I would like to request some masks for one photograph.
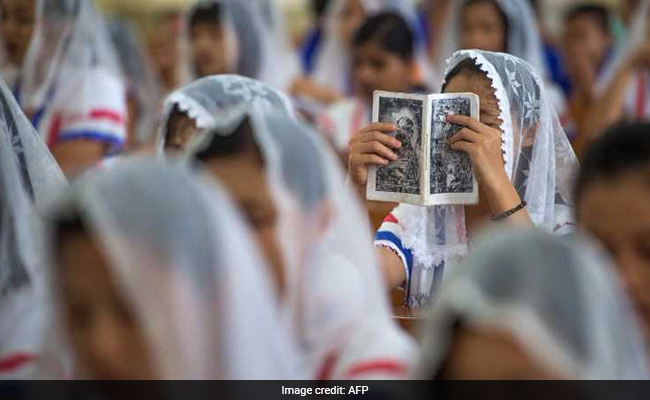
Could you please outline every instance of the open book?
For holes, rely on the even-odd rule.
[[[396,151],[399,159],[385,166],[370,167],[367,188],[367,196],[369,200],[403,203],[426,206],[456,204],[478,204],[478,186],[470,158],[466,153],[452,150],[446,142],[463,127],[448,123],[446,119],[449,114],[459,114],[479,119],[479,99],[476,94],[466,93],[424,95],[394,93],[378,91],[374,93],[373,112],[373,122],[389,122],[397,125],[397,131],[392,134],[402,143],[402,147]]]

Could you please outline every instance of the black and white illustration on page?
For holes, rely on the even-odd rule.
[[[376,192],[399,193],[413,195],[420,195],[420,162],[422,139],[422,123],[424,108],[424,101],[417,99],[384,97],[380,97],[378,108],[378,122],[388,122],[396,124],[398,130],[393,134],[403,145],[396,152],[398,160],[377,169],[376,176]]]
[[[469,98],[459,97],[461,98],[441,99],[433,100],[432,107],[431,143],[430,194],[438,195],[445,194],[471,194],[474,190],[474,178],[471,160],[466,153],[451,149],[447,142],[454,135],[463,127],[447,122],[447,116],[451,114],[471,116],[471,102]]]

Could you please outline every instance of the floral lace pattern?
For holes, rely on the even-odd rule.
[[[448,60],[446,75],[465,59],[472,59],[490,80],[499,106],[502,136],[502,147],[506,171],[522,199],[528,203],[528,211],[535,225],[539,228],[552,233],[559,227],[569,227],[573,225],[571,190],[574,178],[578,170],[578,162],[539,76],[528,63],[512,55],[471,50],[457,52]],[[419,207],[401,204],[393,213],[399,221],[402,242],[414,255],[414,269],[429,270],[432,275],[440,264],[453,265],[453,260],[466,257],[468,244],[463,207],[453,206]],[[424,288],[411,288],[411,296],[417,296],[423,289],[428,295],[436,287]]]
[[[165,113],[157,139],[159,150],[162,151],[167,134],[166,129],[172,110],[176,107],[194,121],[198,129],[204,130],[215,124],[218,119],[227,119],[231,111],[241,106],[261,111],[278,110],[289,116],[293,116],[293,110],[290,102],[286,95],[257,80],[235,75],[220,75],[203,78],[172,93],[165,102]]]

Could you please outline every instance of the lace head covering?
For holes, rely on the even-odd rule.
[[[176,108],[193,120],[198,129],[206,129],[215,123],[218,119],[222,118],[232,109],[245,104],[254,109],[269,111],[277,110],[288,115],[293,115],[293,108],[288,98],[284,94],[257,80],[235,75],[216,75],[199,79],[193,83],[183,87],[169,95],[165,102],[163,118],[160,127],[157,140],[157,148],[162,152],[167,136],[167,128],[172,111]]]
[[[236,133],[244,122],[248,122],[263,160],[264,172],[274,206],[278,210],[277,239],[283,255],[287,288],[283,301],[291,323],[302,342],[303,350],[314,373],[325,365],[327,359],[336,353],[339,357],[333,375],[340,378],[349,377],[359,363],[390,359],[400,365],[409,365],[412,352],[411,342],[395,326],[391,319],[379,269],[372,247],[367,219],[354,195],[344,185],[344,175],[335,156],[318,134],[286,114],[275,112],[270,113],[244,105],[231,110],[227,116],[215,120],[215,124],[188,149],[191,159],[197,158],[219,136],[227,137]]]
[[[20,96],[21,103],[25,109],[37,110],[45,104],[58,85],[64,85],[68,79],[75,79],[93,69],[98,69],[116,77],[122,76],[119,58],[114,48],[104,19],[96,9],[93,1],[81,0],[37,0],[37,21],[30,46],[23,65]]]
[[[506,52],[522,59],[532,66],[534,70],[546,78],[547,72],[543,51],[543,44],[538,30],[534,13],[528,1],[516,0],[493,0],[506,17],[508,25],[507,46]],[[442,63],[456,51],[461,50],[461,19],[467,0],[453,1],[452,10],[445,27],[441,32],[445,33],[439,48],[439,52],[436,56],[437,62]],[[439,71],[444,71],[444,66],[440,65]]]
[[[291,49],[284,26],[283,15],[275,1],[265,0],[203,0],[196,3],[193,9],[216,3],[220,8],[220,14],[221,21],[215,21],[225,28],[226,36],[229,73],[237,74],[256,79],[280,90],[288,90],[293,79],[299,75],[299,62],[297,56]],[[189,70],[194,71],[193,61],[189,60],[190,64]],[[188,37],[190,32],[184,32]],[[191,9],[188,15],[193,14]]]
[[[527,210],[535,226],[549,233],[562,233],[573,225],[572,211],[573,207],[572,193],[573,181],[579,169],[579,164],[538,73],[526,62],[512,55],[472,50],[464,50],[455,53],[447,62],[446,76],[461,62],[470,59],[484,72],[490,81],[499,105],[502,136],[502,147],[505,169],[520,197],[528,203]],[[423,207],[401,204],[393,213],[398,220],[404,246],[412,251],[416,269],[430,271],[421,273],[433,275],[433,270],[442,263],[466,255],[468,242],[464,216],[464,208],[460,206],[445,206]]]
[[[507,233],[496,232],[479,245],[464,264],[450,275],[430,313],[418,376],[429,379],[438,373],[452,345],[454,325],[460,323],[462,327],[512,335],[529,357],[561,378],[581,380],[648,380],[647,353],[635,315],[613,270],[604,255],[578,236],[560,240],[539,232],[527,231],[516,231]]]
[[[154,371],[159,379],[227,379],[298,379],[305,374],[300,369],[298,354],[288,330],[281,325],[276,294],[269,283],[271,279],[238,212],[218,186],[183,169],[144,158],[134,158],[120,163],[110,170],[91,173],[77,182],[51,216],[53,235],[59,222],[71,217],[79,217],[88,233],[107,257],[106,263],[115,285],[143,333]],[[52,266],[53,282],[62,280],[61,266]],[[52,246],[57,240],[51,240],[50,251],[56,251]]]
[[[38,358],[44,335],[47,331],[47,319],[49,312],[43,297],[44,291],[43,263],[44,257],[40,244],[41,229],[35,210],[46,206],[52,195],[66,185],[65,178],[51,154],[19,107],[9,89],[0,80],[0,359],[15,354],[28,354]]]
[[[343,94],[350,95],[352,91],[350,82],[351,66],[350,43],[342,43],[340,23],[341,14],[348,0],[332,0],[328,6],[325,18],[325,38],[317,58],[314,73],[314,78],[317,83],[336,90]],[[407,0],[361,0],[361,4],[368,17],[382,12],[394,12],[400,15],[409,25],[413,31],[415,52],[416,59],[424,80],[429,83],[432,72],[426,56],[425,41],[418,27],[419,22],[417,11],[414,4]]]

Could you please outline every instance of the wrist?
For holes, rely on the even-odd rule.
[[[505,175],[500,179],[491,184],[487,185],[483,188],[483,193],[489,205],[490,211],[493,215],[497,215],[509,210],[517,206],[521,203],[521,199],[518,193],[506,175]]]
[[[346,184],[349,189],[357,193],[361,197],[365,198],[365,194],[367,189],[367,184],[360,184],[359,182],[349,175],[348,175],[346,180]]]

